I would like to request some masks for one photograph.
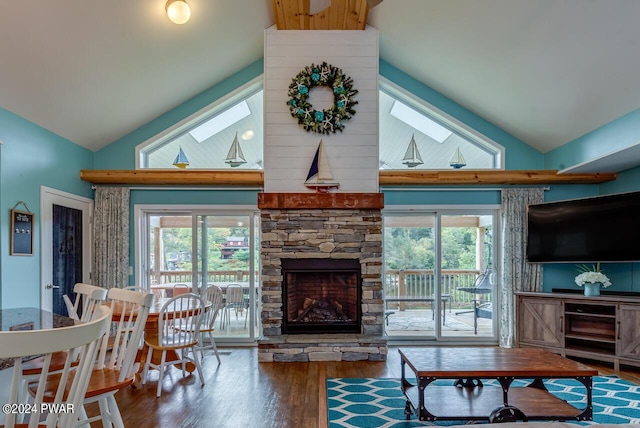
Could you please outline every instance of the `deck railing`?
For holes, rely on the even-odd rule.
[[[250,272],[247,270],[210,270],[207,274],[207,283],[225,282],[223,283],[232,282],[249,282],[249,276]],[[192,280],[192,271],[180,271],[176,270],[170,271],[166,271],[160,271],[160,279],[159,283],[190,283]]]
[[[433,270],[386,270],[384,274],[385,295],[392,298],[399,297],[427,298],[434,295],[435,289],[435,278]],[[441,270],[441,295],[449,295],[448,306],[453,309],[458,308],[470,308],[473,304],[474,294],[460,290],[460,288],[472,288],[480,270]],[[393,304],[402,310],[408,307],[418,307],[427,303],[402,302]],[[483,300],[490,300],[490,295],[484,295]]]
[[[434,295],[435,287],[434,270],[417,270],[386,270],[384,274],[385,295],[389,297],[405,297],[426,298]],[[447,307],[454,308],[468,308],[472,306],[474,297],[472,293],[459,290],[459,288],[471,288],[480,272],[476,270],[441,270],[441,294],[450,295]],[[208,283],[225,282],[248,282],[250,272],[246,270],[210,270],[208,274]],[[190,283],[192,275],[190,271],[160,271],[160,283]],[[418,307],[421,303],[400,303],[401,309],[408,307]],[[484,295],[483,300],[490,300],[490,295]]]

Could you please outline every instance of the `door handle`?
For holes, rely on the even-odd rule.
[[[50,283],[46,284],[46,289],[59,289],[60,287],[61,286],[54,285]]]

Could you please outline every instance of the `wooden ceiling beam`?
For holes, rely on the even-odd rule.
[[[556,170],[416,170],[410,171],[384,170],[379,172],[379,182],[380,186],[451,185],[540,185],[563,184],[597,184],[615,180],[616,173],[596,173],[558,174]],[[82,170],[80,176],[82,180],[97,184],[142,185],[217,185],[264,186],[264,172],[255,170],[246,171],[212,170],[170,170],[148,169],[146,170]]]
[[[310,0],[273,0],[273,8],[276,21],[276,25],[279,30],[365,30],[368,16],[369,6],[367,0],[333,0],[328,8],[319,11],[312,15],[310,13]]]

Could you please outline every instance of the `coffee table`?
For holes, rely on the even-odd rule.
[[[597,370],[539,348],[457,347],[431,347],[427,348],[399,348],[401,358],[402,390],[406,398],[405,414],[408,420],[415,413],[420,421],[452,420],[502,422],[536,420],[592,420],[592,377],[598,374]],[[564,379],[575,379],[585,387],[586,403],[585,408],[577,408],[551,394],[544,385],[544,379]],[[525,379],[530,381],[526,387],[510,387],[515,379]],[[407,366],[416,378],[415,385],[406,378]],[[486,380],[496,380],[499,386],[485,385]]]

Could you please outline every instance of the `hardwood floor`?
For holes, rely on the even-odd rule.
[[[192,375],[184,378],[179,370],[173,368],[165,376],[163,393],[159,399],[155,397],[157,373],[152,375],[146,385],[119,392],[116,396],[126,427],[140,428],[155,427],[272,427],[295,427],[306,428],[327,427],[325,379],[337,377],[400,377],[400,359],[396,347],[389,347],[388,362],[321,362],[299,363],[258,363],[256,348],[220,348],[222,363],[219,367],[214,355],[210,354],[205,357],[203,367],[206,385],[201,389],[197,376]],[[625,370],[615,374],[611,366],[587,362],[600,371],[602,375],[614,374],[640,385],[640,371]],[[96,410],[89,407],[88,411],[90,415]],[[100,422],[91,425],[99,428]]]

